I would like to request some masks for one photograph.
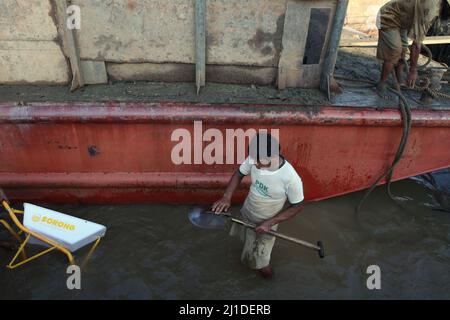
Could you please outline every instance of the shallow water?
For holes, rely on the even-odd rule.
[[[366,203],[359,215],[355,216],[354,209],[363,194],[359,193],[308,205],[302,214],[279,228],[281,232],[312,242],[323,240],[328,257],[321,261],[313,251],[279,240],[274,249],[272,259],[276,274],[275,280],[267,281],[241,265],[239,260],[241,245],[238,239],[228,237],[226,231],[200,230],[191,225],[187,218],[188,206],[158,206],[150,205],[116,206],[61,206],[47,205],[47,207],[103,224],[109,227],[106,236],[82,275],[82,291],[69,291],[66,286],[66,262],[61,254],[53,253],[14,271],[0,268],[0,299],[22,298],[27,299],[307,299],[375,299],[398,298],[450,299],[450,170],[445,170],[427,177],[420,177],[393,184],[393,192],[400,196],[401,207],[388,198],[384,188],[378,188]],[[367,290],[367,268],[370,264],[381,267],[381,290]],[[5,266],[12,255],[11,251],[0,249],[0,265]],[[0,229],[0,239],[7,239],[7,234]],[[76,255],[82,257],[85,250]]]

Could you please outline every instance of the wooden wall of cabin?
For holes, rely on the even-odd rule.
[[[58,32],[51,15],[52,7],[49,0],[1,0],[0,5],[0,82],[5,84],[45,83],[63,84],[69,82],[69,68],[58,42]]]
[[[322,34],[329,30],[337,0],[207,0],[207,82],[219,82],[270,85],[282,79],[284,87],[316,87],[318,77],[326,48],[327,35]],[[194,0],[122,0],[118,1],[72,0],[72,4],[79,5],[82,10],[81,30],[75,32],[81,60],[91,66],[95,63],[93,71],[105,68],[111,80],[182,81],[195,82],[195,59],[194,55],[195,31]],[[58,33],[55,2],[64,0],[2,0],[0,6],[0,83],[68,83],[71,77],[70,67]],[[317,24],[319,19],[329,19],[325,25]],[[306,46],[307,39],[311,40],[312,46]]]

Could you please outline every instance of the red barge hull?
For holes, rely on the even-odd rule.
[[[194,121],[202,121],[204,130],[215,127],[223,132],[227,129],[279,129],[283,153],[299,172],[304,182],[306,199],[312,201],[334,197],[364,189],[370,186],[392,161],[401,137],[402,123],[400,113],[394,109],[343,107],[168,103],[33,103],[23,106],[5,103],[0,105],[0,184],[11,199],[21,201],[64,203],[160,203],[179,204],[210,203],[220,197],[236,165],[174,165],[171,159],[172,150],[177,143],[170,140],[173,130],[184,128],[193,133]],[[394,179],[398,180],[439,169],[450,167],[450,110],[415,109],[413,113],[413,126],[406,152],[395,173]],[[245,186],[236,195],[235,202],[241,202],[247,193]]]

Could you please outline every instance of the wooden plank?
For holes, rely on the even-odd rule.
[[[303,65],[301,69],[295,70],[288,70],[286,76],[289,87],[308,88],[318,88],[320,83],[320,77],[322,69],[322,65]]]
[[[86,85],[91,84],[105,84],[108,82],[108,78],[106,69],[106,65],[104,61],[81,61],[81,73],[83,76],[84,82]]]
[[[332,24],[330,23],[334,15],[337,3],[328,1],[305,1],[289,0],[287,6],[282,44],[283,50],[282,50],[279,64],[278,87],[280,90],[291,87],[317,88],[319,83],[317,78],[320,73],[328,44],[330,36],[329,36]],[[309,64],[305,62],[309,57],[305,58],[305,50],[307,44],[312,12],[318,9],[330,9],[330,16],[328,26],[327,34],[320,58],[318,64]]]
[[[53,41],[24,41],[20,40],[4,41],[0,41],[0,84],[26,84],[31,83],[42,84],[67,84],[69,80],[69,68],[66,59],[59,45]]]
[[[118,0],[114,1],[72,0],[73,4],[80,5],[82,12],[82,30],[77,32],[80,49],[81,60],[99,60],[118,63],[178,63],[195,64],[195,0]],[[241,65],[267,67],[277,67],[281,48],[281,41],[287,0],[208,0],[206,4],[207,52],[206,64],[223,65]]]
[[[70,30],[67,26],[67,16],[68,0],[57,0],[52,2],[56,10],[57,27],[59,35],[62,41],[63,50],[66,55],[69,59],[73,78],[72,77],[71,91],[75,91],[75,90],[84,86],[85,85],[80,58],[79,49],[76,37],[75,30]]]
[[[283,39],[282,38],[283,49],[281,55],[279,64],[278,87],[280,89],[284,89],[293,85],[287,80],[297,77],[294,75],[299,75],[302,63],[307,35],[307,32],[299,32],[299,30],[304,30],[306,25],[308,27],[310,16],[310,8],[303,2],[293,0],[289,0],[287,6],[285,20]]]
[[[110,78],[116,81],[141,81],[164,82],[195,82],[195,65],[191,64],[167,63],[163,64],[143,63],[132,64],[128,63],[119,64],[115,63],[107,63],[107,71]],[[271,85],[276,79],[278,69],[273,67],[259,67],[206,65],[206,75],[208,82],[217,83],[245,84],[266,85]]]
[[[330,96],[330,85],[335,68],[339,47],[339,43],[341,38],[342,32],[344,26],[349,0],[341,0],[338,1],[333,23],[327,52],[325,60],[324,60],[320,83],[320,89],[325,92]]]
[[[195,16],[196,22],[196,39],[196,75],[197,95],[200,91],[201,87],[204,87],[206,83],[206,16],[205,9],[206,5],[205,0],[196,0],[196,12]]]

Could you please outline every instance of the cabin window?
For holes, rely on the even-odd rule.
[[[309,65],[319,64],[321,59],[323,50],[325,46],[326,37],[329,27],[331,12],[331,8],[313,8],[311,10],[309,26],[307,39],[306,43],[304,59],[302,64]]]

